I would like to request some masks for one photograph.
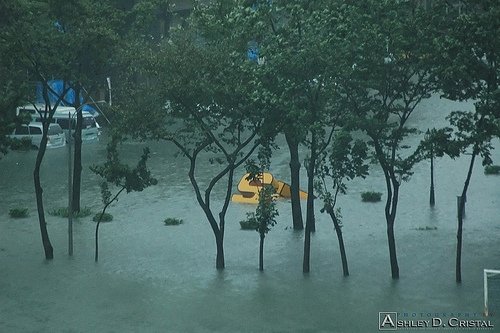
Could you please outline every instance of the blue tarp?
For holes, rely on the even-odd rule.
[[[255,62],[258,62],[259,56],[259,49],[257,43],[254,41],[248,42],[247,55],[248,60]]]
[[[55,94],[49,91],[49,99],[51,104],[55,104],[62,94],[64,90],[64,80],[52,80],[47,83],[55,93]],[[66,93],[63,99],[60,104],[62,106],[74,106],[75,102],[75,92],[73,89],[69,89]],[[41,82],[37,82],[36,89],[36,102],[44,104],[46,102],[43,98],[43,86]],[[89,105],[85,104],[81,109],[95,115],[96,110]],[[80,103],[83,103],[83,96],[80,96]]]

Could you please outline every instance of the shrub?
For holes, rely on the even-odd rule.
[[[361,195],[363,203],[364,202],[377,202],[381,201],[381,199],[382,193],[378,192],[368,191],[367,192],[363,192]]]
[[[11,139],[10,144],[10,148],[13,150],[27,151],[32,149],[33,147],[32,142],[30,138],[25,137],[20,139],[15,138]]]
[[[486,165],[484,169],[484,173],[487,175],[499,175],[500,173],[500,165]]]
[[[426,226],[424,227],[419,227],[414,230],[422,231],[437,230],[437,227]]]
[[[108,213],[104,213],[102,217],[101,222],[109,222],[113,220],[113,216],[112,215]],[[94,215],[93,220],[94,222],[98,222],[101,215],[101,213],[98,213]]]
[[[257,229],[259,226],[259,224],[257,220],[254,212],[253,212],[245,214],[247,215],[247,219],[239,222],[242,230],[257,230]]]
[[[183,223],[183,220],[178,218],[167,218],[164,220],[164,224],[167,225],[179,225]]]
[[[14,208],[9,210],[9,216],[12,218],[23,218],[28,217],[28,209],[26,208]]]
[[[58,216],[66,218],[68,217],[68,207],[60,207],[62,208],[54,209],[50,210],[48,213],[53,216]],[[91,209],[87,207],[83,207],[85,208],[81,208],[79,212],[73,212],[73,217],[76,218],[81,218],[86,217],[91,215],[92,213]]]

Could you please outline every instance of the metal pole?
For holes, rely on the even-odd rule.
[[[488,273],[487,270],[484,270],[483,273],[484,277],[483,275],[484,282],[483,280],[484,288],[484,314],[487,318],[489,316],[488,305],[488,295],[487,274]]]
[[[68,252],[69,256],[73,256],[73,223],[72,192],[72,161],[71,157],[72,153],[71,144],[71,122],[72,118],[71,116],[71,112],[68,112],[68,122],[69,120],[68,127],[69,131],[68,132]]]
[[[434,166],[433,159],[434,161],[433,150],[433,146],[431,146],[431,155],[430,159],[431,163],[431,175],[430,194],[430,205],[433,206],[435,205],[435,201],[434,184]]]
[[[109,104],[111,107],[112,103],[112,99],[111,86],[111,81],[110,77],[107,77],[106,79],[107,81],[109,93]]]

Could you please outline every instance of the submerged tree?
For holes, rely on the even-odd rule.
[[[60,62],[50,59],[54,54],[54,49],[44,47],[53,44],[54,40],[52,33],[53,26],[47,13],[47,4],[31,2],[2,2],[0,5],[2,22],[0,32],[1,50],[16,50],[16,55],[10,58],[9,67],[19,73],[27,74],[25,80],[41,80],[47,82],[45,79],[52,70],[59,68]],[[45,110],[39,110],[42,117],[42,111],[46,111],[45,116],[42,120],[43,124],[42,139],[37,155],[33,175],[40,229],[46,259],[53,259],[53,250],[48,234],[43,206],[42,190],[39,170],[46,150],[48,128],[55,108],[49,105]],[[48,98],[48,87],[44,84],[43,97]],[[55,106],[60,103],[60,98]],[[28,96],[22,96],[24,100]]]
[[[257,225],[256,229],[260,236],[259,251],[259,270],[264,271],[264,241],[267,234],[276,223],[276,218],[279,214],[276,205],[275,199],[276,189],[271,185],[265,185],[260,188],[258,193],[259,197],[257,208],[253,217]],[[247,178],[248,181],[252,181],[256,183],[260,183],[263,173],[269,169],[271,155],[272,153],[269,144],[264,144],[259,151],[258,157],[261,165],[257,166],[253,160],[248,160],[246,164],[247,173],[249,174]]]
[[[491,0],[482,1],[474,0],[467,0],[463,2],[465,9],[451,20],[447,31],[440,40],[439,49],[437,53],[445,66],[439,77],[439,83],[445,97],[455,100],[473,100],[475,108],[473,112],[454,112],[448,118],[455,131],[455,142],[470,154],[470,161],[460,197],[457,218],[456,282],[462,282],[461,265],[464,212],[465,204],[475,162],[480,156],[484,166],[492,163],[490,152],[493,148],[491,142],[493,138],[500,136],[500,95],[499,91],[500,73],[499,59],[500,55],[500,42],[498,38],[500,31],[498,20],[500,13],[500,2]]]
[[[63,98],[64,105],[72,106],[77,110],[73,134],[74,144],[72,198],[72,209],[77,212],[80,210],[82,165],[82,136],[83,120],[82,111],[86,103],[94,105],[91,95],[98,95],[106,86],[106,78],[109,76],[116,58],[117,46],[120,42],[121,34],[124,29],[123,24],[125,15],[113,1],[98,1],[81,0],[73,1],[55,0],[49,2],[49,10],[54,26],[54,34],[57,39],[57,45],[64,45],[64,49],[59,47],[57,56],[64,65],[58,72],[52,73],[52,77],[63,79],[71,88],[71,96],[67,95]]]
[[[442,157],[447,154],[450,158],[455,158],[459,156],[461,147],[456,141],[452,140],[452,129],[450,128],[437,129],[433,128],[426,131],[424,138],[421,142],[419,148],[421,155],[420,159],[430,159],[430,181],[429,202],[431,207],[435,205],[434,180],[434,159],[437,157]]]
[[[420,102],[436,90],[436,71],[438,67],[432,57],[435,51],[435,42],[440,33],[437,23],[442,13],[439,7],[427,12],[415,2],[387,1],[366,1],[342,7],[344,21],[340,30],[355,48],[346,47],[343,51],[343,73],[337,80],[344,105],[357,119],[357,127],[366,133],[373,148],[373,156],[382,169],[386,185],[387,197],[384,209],[385,213],[391,272],[393,280],[399,278],[395,233],[395,224],[401,184],[412,176],[412,168],[419,160],[419,155],[414,151],[407,151],[406,137],[419,133],[418,129],[412,127],[409,119],[418,109]]]
[[[140,51],[137,63],[138,74],[149,79],[137,86],[136,91],[127,98],[130,112],[124,114],[124,128],[127,133],[141,137],[169,141],[177,147],[179,154],[189,160],[188,177],[196,196],[197,201],[204,213],[215,238],[216,248],[216,269],[225,268],[224,253],[225,218],[233,189],[235,170],[248,159],[260,144],[263,131],[270,124],[265,124],[266,107],[255,93],[254,74],[260,67],[246,59],[246,51],[241,36],[232,30],[238,26],[226,19],[226,9],[214,3],[195,7],[191,20],[185,29],[173,31],[168,43],[149,45],[150,49]],[[223,192],[221,205],[213,205],[216,187]],[[199,173],[201,169],[210,177],[208,182],[200,181]]]
[[[342,226],[340,208],[336,208],[338,194],[345,194],[347,189],[346,181],[351,180],[357,177],[365,177],[368,173],[368,166],[364,163],[367,157],[367,149],[366,145],[363,141],[359,140],[354,141],[349,133],[342,129],[335,137],[329,150],[324,154],[320,160],[321,162],[318,167],[318,175],[319,179],[316,183],[316,187],[323,204],[322,212],[326,212],[332,219],[339,243],[339,247],[344,277],[349,275],[348,263],[342,232]]]
[[[308,160],[304,163],[308,177],[308,190],[309,194],[306,205],[306,231],[315,231],[314,212],[314,187],[313,187],[316,157],[322,146],[319,133],[324,125],[324,111],[333,96],[331,92],[334,83],[336,64],[334,58],[336,47],[333,36],[333,31],[328,24],[336,15],[336,1],[300,1],[278,0],[276,1],[241,1],[242,5],[234,9],[231,16],[244,30],[252,32],[249,37],[256,46],[259,58],[263,59],[260,74],[257,78],[257,94],[271,106],[271,111],[276,114],[273,118],[276,133],[283,133],[286,141],[290,156],[291,199],[293,228],[299,230],[304,228],[299,188],[301,162],[299,152],[300,145],[307,145]]]
[[[90,169],[105,180],[101,184],[101,195],[104,206],[100,214],[96,225],[95,236],[95,261],[98,262],[98,233],[100,224],[109,205],[118,200],[119,195],[125,190],[127,194],[134,191],[139,192],[150,186],[157,184],[157,180],[151,176],[151,174],[147,167],[146,163],[149,157],[150,152],[148,148],[145,148],[139,161],[135,167],[131,168],[126,164],[124,164],[120,161],[117,149],[118,139],[114,136],[107,147],[107,161],[102,165],[94,165]],[[118,190],[113,197],[110,191],[108,183],[116,186]]]
[[[58,106],[66,100],[70,82],[100,79],[96,71],[107,66],[110,55],[110,41],[108,37],[112,30],[108,30],[111,22],[117,23],[109,8],[110,2],[99,2],[98,4],[84,0],[69,3],[64,1],[28,1],[1,2],[0,7],[1,17],[0,41],[4,48],[12,50],[16,53],[9,58],[9,64],[14,68],[13,72],[19,75],[15,80],[23,88],[31,85],[32,94],[26,93],[17,102],[34,102],[34,82],[39,82],[42,88],[41,98],[46,107],[37,108],[43,127],[41,146],[38,153],[34,171],[35,192],[37,193],[37,205],[46,258],[53,258],[52,247],[48,239],[42,201],[42,189],[40,183],[39,170],[44,156],[48,127]],[[64,83],[63,91],[55,91],[49,83],[54,78],[60,78]],[[76,168],[81,167],[81,163],[75,163]],[[103,26],[106,21],[109,25]],[[79,187],[75,192],[79,192]]]
[[[267,185],[260,189],[259,194],[259,202],[256,210],[255,217],[258,224],[257,231],[260,235],[259,256],[259,270],[262,271],[264,270],[264,240],[267,234],[276,223],[276,218],[279,214],[276,208],[275,198],[272,196],[276,193],[274,187],[270,185]]]

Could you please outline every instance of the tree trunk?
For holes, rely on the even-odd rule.
[[[306,211],[306,227],[308,223],[311,227],[309,228],[310,232],[315,232],[315,226],[314,203],[314,182],[317,153],[316,148],[316,133],[312,130],[311,139],[311,148],[310,153],[311,155],[309,161],[307,170],[308,180],[308,191]]]
[[[95,262],[98,262],[98,255],[99,251],[98,242],[98,233],[100,224],[103,216],[105,212],[105,208],[102,212],[96,225],[95,236]]]
[[[385,212],[387,227],[387,231],[389,252],[391,269],[391,274],[393,279],[399,279],[399,267],[397,258],[396,245],[394,233],[394,227],[396,216],[399,192],[399,184],[396,179],[394,175],[386,177],[386,180],[388,188],[388,195],[386,203]]]
[[[303,266],[303,273],[309,273],[310,271],[310,255],[311,239],[311,235],[310,224],[306,222],[305,231],[304,245]]]
[[[391,269],[392,278],[395,279],[399,279],[399,268],[397,258],[396,247],[394,233],[394,221],[391,223],[388,222],[387,226],[387,230],[388,242],[390,259]]]
[[[311,154],[309,162],[307,167],[308,183],[307,209],[306,214],[306,220],[305,235],[304,246],[303,269],[304,274],[310,272],[310,252],[311,232],[315,231],[314,210],[314,173],[316,158],[316,136],[314,131],[312,131],[311,138]]]
[[[465,206],[467,192],[471,178],[474,165],[475,159],[478,153],[476,149],[474,149],[471,159],[466,179],[461,196],[457,214],[458,218],[457,238],[456,261],[456,283],[462,283],[461,270],[461,261],[462,243],[463,221]]]
[[[347,258],[343,239],[342,230],[340,226],[337,218],[334,213],[333,209],[329,209],[328,212],[332,219],[337,236],[339,242],[339,246],[344,276],[349,276],[349,272]]]
[[[217,250],[216,257],[216,268],[217,270],[221,270],[225,268],[224,255],[223,240],[223,236],[219,233],[218,232],[215,236],[216,240],[216,246]]]
[[[264,242],[265,235],[262,232],[260,235],[259,258],[259,270],[262,271],[264,270],[263,262]]]
[[[41,233],[42,242],[45,254],[45,258],[48,260],[53,259],[53,248],[50,241],[47,229],[45,217],[44,213],[43,198],[43,190],[41,186],[40,177],[40,168],[46,149],[47,141],[48,123],[44,123],[43,128],[43,135],[37,155],[34,171],[33,173],[37,207],[39,222],[40,229]]]
[[[74,212],[79,212],[81,207],[80,206],[81,181],[82,167],[81,159],[82,151],[82,128],[83,118],[81,110],[79,97],[80,95],[80,89],[78,85],[75,89],[75,103],[74,105],[77,111],[76,121],[76,125],[74,133],[74,141],[75,145],[74,158],[73,185],[73,196],[72,203]]]
[[[285,133],[285,137],[289,148],[290,156],[290,166],[291,182],[290,186],[291,194],[291,204],[292,210],[293,230],[301,230],[304,228],[301,208],[300,191],[300,177],[299,173],[301,165],[299,159],[298,148],[299,144],[298,143],[292,134]]]
[[[190,169],[188,175],[191,183],[195,191],[197,200],[200,206],[204,212],[207,218],[211,228],[215,237],[216,245],[216,269],[221,270],[225,268],[224,253],[223,243],[224,237],[224,223],[222,219],[222,215],[220,213],[219,217],[221,220],[221,225],[219,226],[216,221],[207,202],[203,200],[200,189],[194,175],[194,172],[196,164],[196,158],[190,158]]]
[[[118,196],[127,188],[123,187],[122,187],[108,203],[106,203],[99,217],[98,221],[96,225],[95,238],[95,262],[99,261],[98,260],[98,232],[100,224],[105,213],[110,204],[117,200]]]

